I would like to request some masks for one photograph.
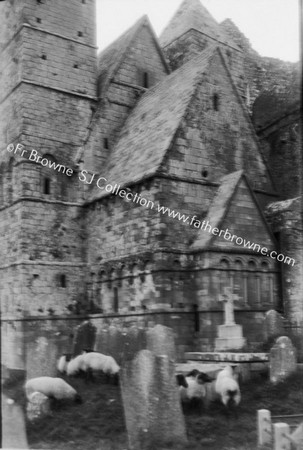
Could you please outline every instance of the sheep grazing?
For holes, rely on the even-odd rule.
[[[113,378],[116,383],[118,382],[118,375],[120,368],[116,361],[115,361],[113,357],[96,352],[83,353],[83,363],[84,369],[89,377],[92,379],[93,375],[93,372],[102,372],[109,378]]]
[[[239,385],[236,379],[236,375],[235,375],[232,366],[227,366],[218,373],[215,384],[215,392],[219,395],[221,400],[223,404],[227,409],[228,412],[233,410],[237,416],[237,410],[235,409],[239,404],[241,399],[241,395]]]
[[[84,354],[80,354],[82,355],[79,355],[69,361],[66,368],[66,372],[68,376],[75,376],[83,374],[85,371],[85,367],[83,359]]]
[[[203,405],[203,401],[206,394],[205,383],[213,381],[207,374],[206,374],[196,369],[194,369],[186,375],[184,379],[187,387],[180,383],[181,378],[178,379],[179,385],[180,397],[183,405],[187,404],[191,407],[194,406],[198,406],[200,411]]]
[[[96,352],[90,352],[86,353],[83,353],[72,359],[68,363],[66,371],[68,376],[84,375],[87,381],[93,380],[93,372],[101,372],[105,374],[108,378],[112,378],[117,384],[118,380],[118,373],[120,369],[119,365],[116,362],[113,357]]]
[[[34,378],[30,379],[26,382],[24,387],[27,398],[29,402],[33,396],[34,392],[39,392],[43,394],[49,398],[58,401],[74,401],[78,403],[82,402],[81,396],[77,392],[76,390],[62,379],[58,378],[44,376],[42,377]]]
[[[71,356],[70,354],[63,354],[59,359],[57,363],[57,368],[58,372],[62,373],[62,374],[66,373],[68,364],[69,360],[70,362]]]

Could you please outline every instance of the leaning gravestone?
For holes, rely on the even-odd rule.
[[[270,374],[270,381],[273,383],[277,383],[286,379],[286,378],[297,370],[297,353],[295,348],[289,338],[285,336],[280,336],[276,341],[274,345],[271,349],[269,358]]]
[[[87,320],[78,326],[76,330],[73,347],[73,356],[75,356],[82,353],[83,350],[93,350],[95,342],[96,328],[91,322]]]
[[[28,449],[24,416],[21,407],[14,402],[14,400],[10,399],[3,395],[2,398],[2,448]]]
[[[121,379],[122,396],[126,422],[130,450],[142,450],[156,448],[160,448],[161,446],[170,445],[174,448],[179,444],[186,444],[186,435],[184,417],[181,408],[178,389],[176,385],[174,363],[169,360],[167,356],[157,356],[147,350],[141,350],[133,361],[127,361],[121,371]]]
[[[158,324],[154,327],[148,330],[146,333],[147,349],[151,351],[157,355],[167,355],[170,360],[175,361],[176,359],[176,353],[174,337],[174,333],[172,329],[168,327],[164,326]]]
[[[268,310],[265,315],[263,327],[264,331],[264,337],[266,341],[271,340],[269,339],[275,338],[284,334],[284,328],[283,319],[282,317],[277,311],[273,310]]]

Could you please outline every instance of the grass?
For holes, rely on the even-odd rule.
[[[127,450],[127,439],[120,390],[119,386],[115,386],[98,382],[89,384],[80,379],[73,379],[67,381],[80,392],[84,400],[83,404],[64,405],[57,410],[53,412],[51,416],[37,421],[33,423],[27,422],[27,430],[29,445],[32,449],[67,450]],[[199,414],[186,410],[185,419],[189,444],[178,448],[169,447],[174,450],[233,450],[255,450],[257,446],[256,413],[257,409],[269,409],[273,415],[288,414],[303,414],[303,395],[302,374],[295,374],[289,378],[288,382],[273,386],[267,380],[259,379],[241,386],[242,398],[239,408],[239,414],[238,419],[226,417],[220,403],[212,403],[208,409]],[[8,385],[4,388],[4,392],[17,399],[22,405],[26,404],[20,383],[14,387]],[[163,450],[159,447],[149,450]]]

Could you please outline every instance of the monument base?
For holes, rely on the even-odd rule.
[[[218,328],[218,337],[215,341],[215,351],[219,351],[236,349],[240,349],[244,347],[247,339],[243,338],[242,325],[233,324],[231,325],[220,325]]]

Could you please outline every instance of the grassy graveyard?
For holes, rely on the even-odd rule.
[[[84,402],[78,405],[65,405],[52,412],[52,416],[33,423],[27,423],[27,431],[30,448],[37,449],[72,450],[98,450],[127,450],[127,444],[124,417],[119,386],[109,385],[99,381],[88,385],[82,379],[72,379],[68,381],[82,394]],[[209,450],[255,450],[257,438],[256,427],[256,411],[263,408],[271,410],[272,415],[285,414],[299,414],[303,412],[303,383],[301,374],[295,374],[287,382],[272,387],[268,380],[260,379],[241,386],[242,398],[239,409],[239,415],[238,419],[226,417],[219,403],[214,403],[200,415],[193,411],[186,411],[185,418],[189,443],[186,447],[169,447],[175,450],[197,450],[203,448]],[[7,386],[4,391],[24,405],[25,401],[21,385]]]

